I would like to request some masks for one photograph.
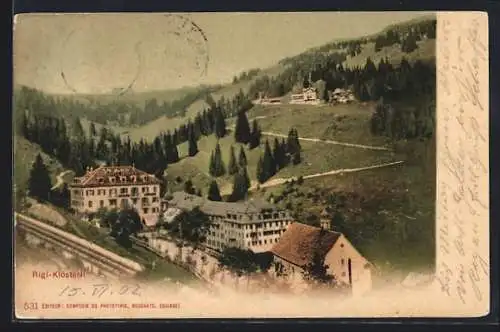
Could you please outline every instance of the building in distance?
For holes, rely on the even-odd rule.
[[[227,247],[236,247],[245,250],[251,250],[256,253],[269,252],[292,222],[291,212],[279,208],[274,205],[262,200],[250,200],[243,202],[225,202],[211,201],[205,198],[181,192],[174,192],[170,198],[162,201],[162,209],[166,215],[177,215],[182,211],[189,211],[197,207],[211,219],[211,225],[207,235],[205,244],[208,248],[220,251]]]

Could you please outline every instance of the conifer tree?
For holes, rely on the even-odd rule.
[[[228,173],[229,175],[233,175],[237,173],[238,171],[238,164],[237,164],[235,155],[234,148],[232,145],[230,148],[230,158],[228,166]]]
[[[247,116],[245,111],[239,111],[238,113],[236,125],[235,130],[235,141],[241,143],[246,144],[250,142],[251,138],[251,132]]]
[[[261,135],[261,131],[256,120],[254,118],[252,125],[251,135],[251,139],[249,143],[249,148],[252,149],[253,149],[259,146],[260,144]]]
[[[213,181],[211,182],[208,190],[208,194],[207,198],[212,201],[220,201],[222,200],[217,182],[215,180],[211,180]]]
[[[215,110],[215,125],[214,123],[215,129],[215,133],[217,138],[221,138],[225,136],[227,132],[226,127],[224,116],[220,108],[218,106]]]
[[[97,133],[96,128],[94,123],[92,122],[90,125],[90,136],[93,137],[97,136]]]
[[[273,151],[273,155],[276,165],[276,169],[278,170],[284,167],[284,156],[281,145],[278,139],[276,137],[274,141]]]
[[[198,152],[197,142],[195,136],[194,130],[192,129],[190,130],[189,131],[189,149],[188,154],[190,157],[195,156]]]
[[[76,117],[73,127],[73,134],[75,138],[80,139],[84,138],[85,136],[84,130],[79,117]]]
[[[51,185],[51,181],[49,173],[47,168],[40,154],[38,154],[32,166],[30,173],[29,184],[28,182],[29,191],[29,195],[42,201],[48,201],[50,197]]]
[[[266,140],[263,159],[263,166],[264,176],[266,180],[273,176],[276,172],[276,166],[271,150],[268,139]]]
[[[240,148],[239,158],[238,159],[238,163],[241,168],[243,168],[247,166],[247,159],[244,148],[242,145]]]
[[[209,174],[213,176],[216,176],[215,161],[215,156],[213,150],[210,156],[209,167]]]
[[[264,170],[264,161],[262,156],[260,156],[257,164],[256,171],[256,175],[258,182],[262,184],[263,183],[267,180]]]
[[[236,201],[244,199],[247,196],[249,187],[248,184],[245,174],[245,173],[242,168],[239,172],[234,175],[233,184],[233,190],[230,199],[232,201]]]
[[[226,171],[222,156],[220,145],[218,142],[216,145],[215,151],[212,154],[210,164],[210,171],[212,176],[217,177],[224,175]]]
[[[248,189],[251,187],[251,181],[246,167],[242,167],[240,170],[242,173],[243,177],[245,180],[246,185]]]

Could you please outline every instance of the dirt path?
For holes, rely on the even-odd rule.
[[[375,150],[388,151],[392,151],[391,149],[383,146],[374,146],[358,144],[342,142],[330,140],[326,140],[317,138],[311,138],[299,137],[299,140],[306,141],[321,143],[322,143],[352,147],[364,149]],[[263,135],[270,136],[286,138],[288,137],[287,135],[271,132],[262,132]]]
[[[317,138],[308,138],[299,136],[298,140],[320,143],[324,143],[328,144],[344,146],[365,149],[373,150],[388,151],[392,151],[392,149],[384,146],[375,146],[359,144],[342,142],[332,140],[328,140]],[[261,134],[268,136],[278,137],[282,138],[286,138],[289,136],[284,134],[273,132],[262,132]],[[250,124],[253,120],[267,118],[267,116],[258,116],[248,120]],[[227,127],[230,129],[234,129],[235,125],[236,124],[232,124]]]
[[[336,175],[340,174],[357,172],[374,169],[393,166],[403,163],[405,161],[398,161],[394,162],[381,164],[364,167],[347,169],[338,169],[325,172],[321,173],[312,174],[304,176],[303,175],[303,179],[308,179],[325,176]],[[293,180],[297,181],[298,177],[291,177],[289,178],[278,178],[272,179],[264,183],[259,186],[261,188],[265,188],[277,186]],[[249,191],[257,190],[257,184],[253,183]]]
[[[69,174],[73,172],[70,170],[66,170],[60,173],[56,176],[56,184],[50,189],[53,190],[58,189],[59,187],[63,185],[64,181],[64,175],[65,177],[68,173]]]

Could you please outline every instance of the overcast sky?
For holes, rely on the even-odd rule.
[[[31,14],[16,17],[14,32],[14,80],[16,84],[22,84],[55,93],[70,93],[73,89],[81,93],[105,92],[115,88],[125,87],[136,79],[133,87],[135,91],[170,89],[205,83],[225,83],[241,71],[257,67],[264,68],[272,65],[284,57],[297,54],[309,48],[321,45],[338,38],[356,37],[378,32],[388,25],[428,14],[415,12],[356,13],[320,12],[314,13],[192,13],[184,14],[202,30],[208,41],[195,48],[186,40],[203,41],[203,36],[198,32],[186,32],[186,28],[179,30],[180,20],[160,14]],[[202,70],[208,56],[207,71]],[[67,85],[61,76],[63,71]],[[180,32],[179,37],[171,32]]]

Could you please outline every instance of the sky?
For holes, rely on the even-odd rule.
[[[233,76],[251,68],[266,68],[274,65],[283,58],[298,54],[312,47],[320,46],[339,38],[352,38],[376,33],[388,25],[430,14],[423,12],[317,12],[313,13],[186,13],[181,16],[153,13],[135,14],[23,14],[15,17],[13,41],[14,84],[22,84],[51,93],[101,93],[126,87],[133,83],[133,91],[165,90],[202,84],[222,84],[231,80]]]

